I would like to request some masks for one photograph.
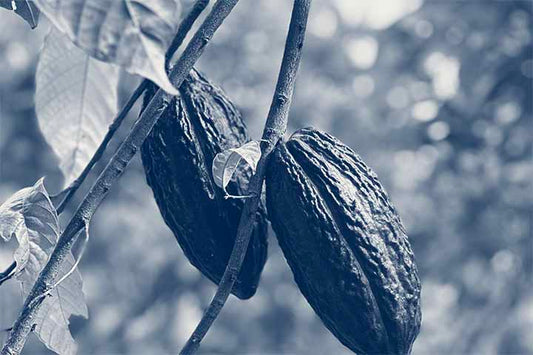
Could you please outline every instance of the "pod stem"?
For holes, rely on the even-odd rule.
[[[228,298],[239,273],[245,256],[253,229],[258,208],[267,164],[270,154],[286,132],[288,120],[288,115],[293,95],[295,81],[301,59],[304,40],[311,0],[295,0],[294,4],[282,62],[275,91],[261,140],[261,146],[262,154],[257,166],[256,173],[251,177],[247,194],[252,196],[245,201],[239,224],[235,243],[226,268],[216,293],[198,325],[179,354],[186,355],[195,353],[198,349],[202,340],[219,314]]]
[[[1,351],[1,355],[13,355],[20,354],[33,325],[42,302],[33,302],[36,298],[49,290],[59,275],[62,264],[69,254],[81,230],[88,224],[99,205],[107,195],[111,187],[121,176],[128,164],[142,144],[155,124],[172,100],[171,96],[159,89],[133,126],[130,132],[97,179],[75,212],[58,241],[47,263],[41,271],[29,295],[26,299],[22,310],[14,324],[6,342]],[[239,0],[218,0],[200,27],[190,41],[169,75],[170,80],[175,87],[180,87],[183,82],[213,36],[224,20],[231,12]]]
[[[58,215],[62,213],[68,203],[87,177],[94,166],[102,157],[110,141],[134,105],[150,84],[150,80],[144,79],[131,95],[111,124],[103,140],[89,162],[80,174],[70,185],[57,195],[53,197],[53,201],[60,201],[57,207]],[[168,66],[173,56],[181,45],[195,22],[208,4],[210,0],[197,0],[193,7],[180,24],[176,34],[166,53],[166,66],[168,72]]]

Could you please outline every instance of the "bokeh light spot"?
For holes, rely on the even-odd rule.
[[[521,108],[516,102],[512,101],[513,102],[508,102],[504,104],[497,107],[496,112],[496,119],[499,123],[503,124],[507,124],[511,123],[515,121],[520,117],[521,113]]]
[[[435,141],[439,141],[444,139],[448,136],[450,132],[450,128],[448,124],[445,122],[439,121],[430,125],[427,130],[428,134],[428,135],[431,139]]]
[[[430,37],[433,33],[433,26],[431,22],[424,20],[419,20],[415,25],[415,31],[416,35],[420,37],[425,39]]]
[[[532,78],[533,80],[533,60],[531,59],[527,59],[529,60],[525,60],[521,65],[521,71],[523,75],[529,78]]]
[[[409,96],[407,91],[404,87],[398,86],[396,86],[389,91],[386,98],[387,104],[392,108],[397,109],[401,109],[406,107],[409,103]]]
[[[17,70],[23,70],[29,65],[30,61],[30,54],[24,44],[20,42],[13,41],[9,43],[6,49],[6,58],[9,65],[12,69]]]
[[[432,52],[426,59],[424,63],[424,68],[427,74],[432,77],[433,90],[438,97],[444,100],[454,97],[457,92],[459,85],[460,62],[454,57],[446,55],[440,52]]]
[[[500,250],[492,257],[491,262],[492,267],[494,271],[501,273],[507,273],[511,272],[515,263],[515,258],[514,253],[508,250]]]
[[[373,66],[376,61],[378,54],[379,47],[378,43],[376,39],[370,36],[363,36],[365,37],[353,38],[346,41],[346,51],[349,58],[355,66],[361,69],[369,69]]]
[[[412,109],[412,114],[415,119],[423,122],[427,122],[433,120],[437,116],[439,109],[437,102],[433,100],[427,100],[416,103]]]
[[[361,25],[377,30],[387,28],[403,17],[419,9],[423,5],[423,0],[382,0],[378,1],[368,0],[337,0],[335,1],[343,20],[346,24],[354,26]]]
[[[368,75],[359,75],[354,78],[353,83],[353,89],[356,96],[361,98],[365,98],[369,96],[374,92],[375,84],[372,76]]]
[[[322,11],[318,12],[315,16],[311,16],[309,25],[309,29],[312,34],[320,38],[329,38],[333,36],[337,30],[338,22],[336,14],[332,11],[328,9],[323,9]]]

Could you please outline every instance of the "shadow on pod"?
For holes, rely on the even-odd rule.
[[[267,206],[270,219],[280,245],[300,290],[325,325],[346,347],[359,354],[408,354],[419,331],[421,321],[420,298],[420,283],[412,251],[399,217],[376,176],[351,149],[332,136],[310,128],[298,130],[286,143],[281,143],[274,152],[268,166],[266,181]]]
[[[216,154],[227,149],[240,146],[249,140],[246,128],[240,114],[221,89],[212,84],[196,70],[192,71],[179,90],[180,95],[175,97],[156,124],[141,148],[141,154],[148,185],[152,188],[156,202],[164,220],[171,229],[189,261],[212,281],[218,284],[223,274],[233,247],[244,199],[224,199],[224,192],[216,186],[211,175],[212,161]],[[267,226],[265,208],[260,206],[254,230],[243,265],[232,291],[238,298],[245,299],[254,296],[267,255]],[[232,195],[244,195],[251,172],[240,169],[227,189]],[[154,84],[145,93],[144,108],[158,89]]]

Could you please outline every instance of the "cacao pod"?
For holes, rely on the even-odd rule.
[[[332,136],[307,127],[297,132],[285,144],[281,143],[274,152],[268,167],[266,180],[267,206],[271,222],[281,248],[302,293],[326,326],[342,343],[356,353],[367,354],[409,354],[420,327],[421,317],[420,303],[420,284],[414,259],[404,228],[386,193],[375,175],[351,149]]]
[[[239,221],[244,201],[239,199],[224,199],[224,192],[215,185],[211,173],[212,161],[216,154],[227,149],[240,146],[248,140],[247,130],[239,113],[220,88],[213,85],[199,72],[193,69],[180,88],[179,93],[164,112],[141,147],[141,154],[148,185],[152,188],[155,199],[164,220],[171,229],[189,261],[212,281],[218,284],[224,272],[235,241]],[[254,295],[267,256],[267,226],[265,208],[261,206],[258,213],[254,230],[242,268],[232,291],[238,298],[247,299]],[[251,172],[239,169],[236,173],[236,181],[231,182],[227,189],[232,195],[243,195]],[[153,86],[146,92],[144,105],[147,105],[157,88]]]

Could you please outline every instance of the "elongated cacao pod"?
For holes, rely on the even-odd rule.
[[[419,331],[421,319],[420,299],[420,284],[414,259],[404,228],[386,193],[375,175],[351,149],[330,135],[308,128],[297,132],[284,144],[280,144],[274,152],[267,171],[267,206],[274,231],[300,290],[326,326],[346,347],[359,354],[408,354]]]
[[[236,199],[224,199],[224,192],[215,185],[211,173],[212,161],[216,154],[229,148],[237,147],[248,141],[246,128],[239,113],[220,88],[216,87],[194,69],[179,89],[180,95],[175,97],[155,126],[141,148],[141,155],[147,179],[164,220],[173,232],[189,261],[212,281],[218,284],[223,274],[233,247],[244,200]],[[265,208],[261,206],[256,220],[256,224],[242,268],[232,291],[238,297],[242,299],[250,298],[255,293],[267,254],[267,227]],[[228,188],[229,192],[235,195],[242,195],[250,173],[243,170],[236,173],[239,184],[232,182]],[[147,104],[155,92],[155,87],[151,87],[146,93],[144,105]]]

